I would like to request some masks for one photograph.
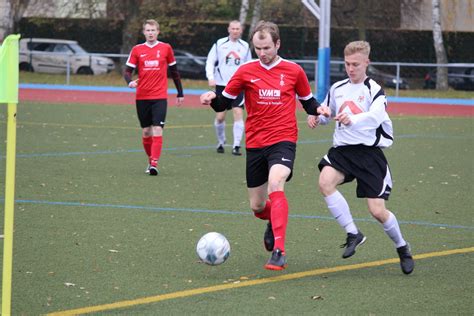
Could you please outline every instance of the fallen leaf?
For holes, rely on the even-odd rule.
[[[315,295],[310,297],[312,298],[310,299],[315,300],[323,300],[323,297],[319,295]]]
[[[68,282],[66,282],[63,284],[67,287],[74,287],[76,284]]]
[[[112,253],[117,253],[120,251],[117,250],[111,249],[107,250]]]

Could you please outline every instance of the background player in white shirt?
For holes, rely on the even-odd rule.
[[[366,72],[369,62],[370,46],[368,42],[362,41],[356,41],[348,44],[344,50],[345,68],[349,78],[333,84],[323,104],[329,106],[331,110],[331,116],[336,122],[335,131],[333,137],[333,146],[320,162],[318,166],[320,170],[319,188],[324,197],[330,211],[341,227],[345,229],[347,236],[343,258],[351,257],[355,253],[356,247],[364,242],[366,238],[357,228],[353,220],[347,201],[337,189],[337,186],[357,179],[357,197],[367,199],[369,211],[373,217],[383,225],[384,230],[394,243],[400,258],[400,262],[403,273],[410,274],[414,268],[414,263],[409,246],[402,236],[398,222],[394,214],[386,209],[385,203],[391,192],[392,184],[391,175],[388,163],[381,149],[390,146],[393,142],[393,134],[392,123],[386,111],[387,102],[383,89],[373,80],[366,76]],[[320,124],[327,124],[330,119],[323,116],[308,115],[308,126],[313,128]]]
[[[248,43],[240,39],[243,31],[242,27],[239,21],[235,20],[230,22],[228,28],[229,36],[217,40],[211,48],[207,56],[206,69],[206,74],[210,86],[216,89],[216,93],[220,95],[232,76],[241,64],[251,60],[251,52]],[[226,110],[232,109],[234,118],[233,133],[233,149],[232,153],[235,155],[241,155],[240,146],[244,131],[243,112],[244,102],[242,93]],[[217,153],[224,153],[224,143],[226,142],[225,127],[225,121],[226,111],[216,113],[214,124],[218,142],[217,149]]]

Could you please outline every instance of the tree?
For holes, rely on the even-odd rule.
[[[0,0],[0,44],[4,39],[5,37],[17,31],[17,26],[19,21],[23,16],[25,11],[29,4],[30,0]]]
[[[253,9],[252,18],[249,30],[249,37],[250,37],[250,36],[261,17],[262,7],[262,0],[256,0]],[[251,38],[248,40],[251,41]]]
[[[240,11],[239,20],[242,26],[244,26],[246,21],[247,16],[249,8],[249,0],[242,0],[241,5]]]
[[[433,34],[433,40],[436,57],[437,64],[446,64],[448,61],[443,39],[442,32],[441,23],[440,4],[440,0],[432,0],[432,12]],[[436,77],[436,89],[447,90],[448,88],[447,71],[447,67],[438,67]]]

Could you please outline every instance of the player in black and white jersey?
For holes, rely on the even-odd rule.
[[[215,88],[217,94],[220,95],[232,76],[241,64],[251,60],[251,52],[248,43],[244,41],[240,38],[243,30],[240,22],[236,20],[229,22],[228,30],[229,36],[217,40],[211,48],[207,56],[206,69],[206,74],[210,87]],[[243,113],[244,101],[242,92],[238,97],[227,109],[233,111],[234,122],[233,127],[233,148],[232,153],[235,155],[241,155],[240,148],[244,130]],[[217,149],[217,153],[224,153],[224,143],[226,142],[225,127],[225,121],[226,111],[216,113],[214,124],[218,142]]]
[[[335,129],[333,137],[333,146],[321,160],[318,166],[320,171],[319,182],[319,188],[324,197],[330,211],[341,227],[345,229],[347,236],[343,258],[351,257],[355,253],[356,247],[364,242],[366,238],[358,229],[353,220],[348,203],[337,189],[338,185],[357,180],[357,198],[367,198],[369,213],[383,225],[384,230],[394,243],[398,253],[402,270],[406,274],[410,274],[414,268],[414,263],[409,246],[403,237],[397,220],[394,214],[386,209],[385,202],[389,197],[392,187],[392,181],[389,165],[381,148],[390,147],[393,142],[393,132],[392,123],[386,111],[387,101],[383,89],[373,80],[366,76],[366,71],[369,64],[370,44],[364,41],[356,41],[348,44],[344,50],[345,69],[349,78],[333,84],[322,105],[328,105],[331,110],[331,118],[310,115],[307,120],[309,127],[313,128],[320,124],[327,124],[332,117],[335,121]]]

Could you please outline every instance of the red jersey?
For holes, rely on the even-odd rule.
[[[299,99],[308,100],[313,96],[307,77],[303,69],[295,63],[280,58],[275,64],[268,66],[263,64],[258,60],[251,61],[240,66],[227,85],[223,93],[224,97],[235,99],[241,91],[245,90],[245,108],[247,112],[247,117],[245,125],[246,143],[246,148],[259,148],[271,145],[283,141],[297,142],[298,133],[296,115],[296,95]]]
[[[136,100],[157,99],[167,99],[168,83],[167,72],[168,66],[176,65],[176,62],[172,48],[169,44],[158,41],[155,45],[151,46],[147,43],[139,44],[133,47],[126,63],[127,66],[138,69],[138,84],[136,94]]]

